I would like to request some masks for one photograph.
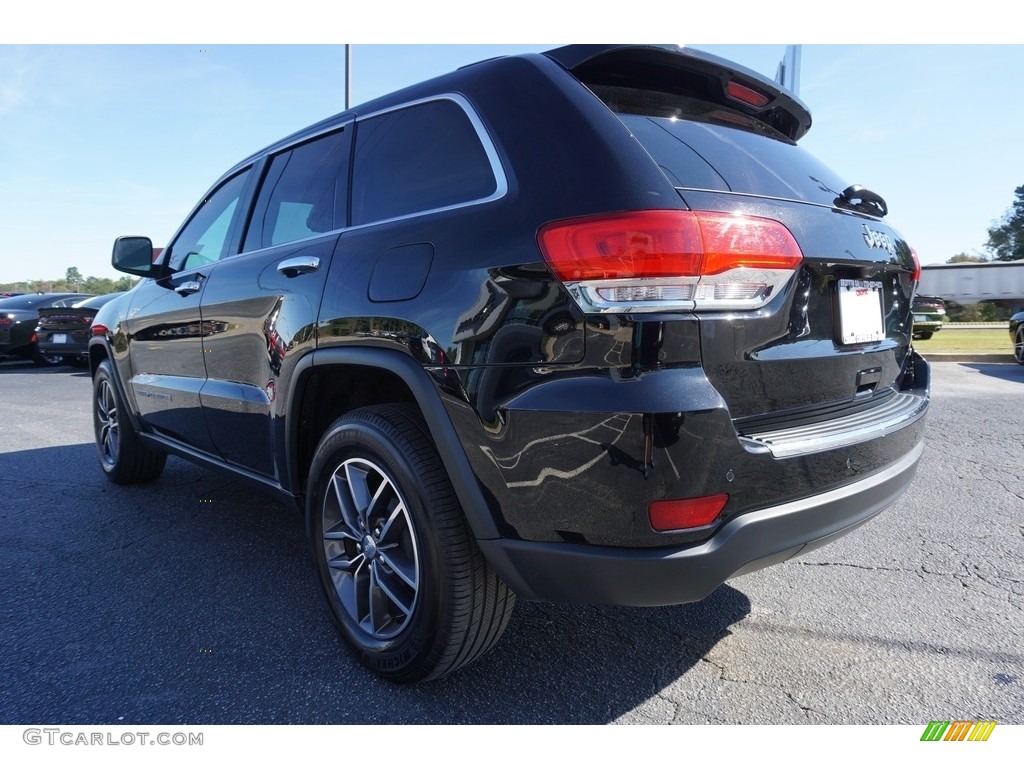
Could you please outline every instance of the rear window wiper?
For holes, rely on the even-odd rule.
[[[855,184],[846,188],[834,201],[835,206],[880,218],[884,217],[888,214],[887,204],[882,196],[860,185]]]

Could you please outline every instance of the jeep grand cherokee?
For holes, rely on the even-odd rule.
[[[728,579],[823,545],[870,519],[904,493],[918,465],[930,369],[911,347],[911,303],[920,269],[911,247],[885,220],[886,202],[875,192],[843,181],[797,144],[812,122],[798,98],[756,73],[699,51],[656,46],[568,46],[547,53],[488,60],[364,104],[302,130],[241,161],[214,184],[158,257],[149,238],[121,237],[114,245],[113,265],[146,280],[98,312],[90,348],[96,441],[102,470],[116,484],[152,481],[170,452],[265,488],[304,514],[321,592],[340,630],[365,665],[387,678],[410,682],[448,674],[493,647],[519,599],[649,606],[700,600]]]

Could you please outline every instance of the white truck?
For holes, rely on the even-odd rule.
[[[1024,308],[1024,260],[932,265],[923,266],[921,280],[917,291],[918,295],[933,296],[962,305],[989,302],[1004,305],[1015,311]]]

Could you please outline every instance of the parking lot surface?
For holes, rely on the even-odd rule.
[[[388,684],[367,673],[349,656],[317,594],[301,521],[272,499],[172,457],[160,480],[149,486],[114,487],[99,472],[92,442],[89,377],[81,370],[0,364],[0,479],[0,723],[915,723],[962,718],[1024,724],[1024,369],[1015,365],[935,363],[926,450],[914,486],[897,504],[856,532],[802,558],[733,580],[701,603],[653,610],[520,603],[503,639],[492,653],[449,679],[412,688]]]

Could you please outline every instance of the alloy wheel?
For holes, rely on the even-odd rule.
[[[116,396],[109,381],[104,379],[98,384],[96,396],[96,421],[97,439],[103,463],[108,466],[116,464],[119,454],[119,443],[118,410]]]
[[[322,541],[326,563],[340,604],[357,626],[377,640],[388,640],[400,634],[410,622],[419,594],[421,570],[413,526],[407,505],[395,483],[381,467],[364,458],[353,458],[345,461],[336,469],[326,487],[322,508]]]

